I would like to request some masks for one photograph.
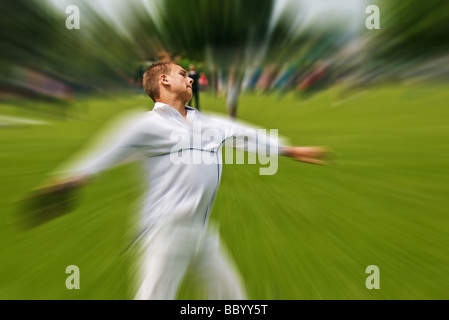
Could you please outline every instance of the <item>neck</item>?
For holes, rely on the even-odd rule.
[[[178,111],[182,116],[182,117],[186,119],[187,115],[187,112],[185,108],[185,103],[179,100],[174,99],[170,99],[164,98],[166,99],[161,99],[155,102],[159,102],[164,103],[172,107]]]

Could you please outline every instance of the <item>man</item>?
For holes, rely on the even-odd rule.
[[[189,77],[193,80],[192,85],[192,92],[193,94],[191,99],[188,103],[188,106],[192,106],[192,101],[195,100],[195,108],[200,111],[199,98],[199,85],[198,87],[199,81],[199,76],[197,73],[196,68],[194,65],[190,65],[189,70]]]
[[[142,212],[142,229],[138,241],[142,250],[141,273],[136,299],[175,299],[178,288],[188,267],[191,268],[207,288],[209,299],[246,299],[245,290],[231,261],[226,255],[222,247],[217,233],[208,226],[209,217],[219,184],[221,175],[221,147],[226,140],[241,135],[247,128],[230,120],[206,116],[185,104],[192,98],[192,80],[181,66],[171,61],[162,61],[154,64],[144,73],[143,84],[145,91],[155,103],[154,108],[132,123],[124,130],[108,145],[72,168],[67,172],[68,176],[64,181],[51,182],[55,187],[71,184],[83,185],[100,172],[118,164],[129,156],[138,153],[145,163],[146,169],[145,177],[149,186],[146,194]],[[318,147],[298,147],[280,146],[277,139],[267,138],[255,142],[282,154],[300,161],[316,164],[325,164],[326,149]],[[206,132],[212,133],[215,139],[201,139]],[[201,161],[207,157],[215,161]]]

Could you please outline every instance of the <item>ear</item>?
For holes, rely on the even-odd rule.
[[[167,75],[166,74],[162,74],[160,77],[160,83],[164,85],[169,85],[169,80]]]

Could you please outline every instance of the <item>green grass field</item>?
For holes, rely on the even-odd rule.
[[[240,98],[238,117],[268,129],[279,129],[279,133],[297,145],[328,145],[335,153],[335,164],[325,167],[302,164],[286,158],[280,158],[278,172],[271,176],[259,176],[259,165],[225,165],[222,181],[212,214],[212,223],[219,224],[222,237],[232,255],[246,285],[250,299],[445,299],[449,298],[449,160],[449,92],[445,86],[434,85],[406,87],[393,85],[361,91],[345,97],[335,88],[304,101],[291,94],[284,96],[246,94]],[[17,206],[13,201],[45,179],[46,175],[81,148],[112,119],[124,111],[138,107],[153,107],[149,98],[139,95],[118,95],[111,97],[85,97],[68,105],[70,117],[65,120],[51,113],[50,103],[8,100],[0,104],[0,115],[48,121],[43,125],[1,126],[0,131],[1,146],[0,299],[131,299],[134,293],[132,285],[134,254],[123,252],[136,231],[135,219],[141,188],[138,165],[127,165],[107,171],[84,190],[81,206],[73,212],[30,231],[22,232],[13,223]],[[225,99],[202,93],[202,111],[225,112]],[[380,269],[380,289],[367,290],[365,268],[374,264]],[[70,264],[80,268],[80,289],[68,290],[64,284],[68,276],[65,271]],[[193,280],[187,277],[180,290],[179,299],[201,298],[193,287]]]

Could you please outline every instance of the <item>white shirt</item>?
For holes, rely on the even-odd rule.
[[[232,137],[240,137],[248,133],[249,127],[224,118],[205,115],[192,108],[186,106],[187,116],[187,122],[177,110],[167,104],[156,103],[152,111],[147,112],[141,117],[115,133],[115,137],[104,146],[87,156],[71,170],[71,174],[82,174],[95,175],[102,171],[120,163],[131,155],[138,155],[145,165],[145,178],[147,187],[143,209],[143,223],[144,229],[149,230],[166,219],[181,219],[193,224],[206,226],[219,185],[222,171],[222,145]],[[236,148],[251,148],[250,143],[260,148],[271,148],[277,153],[280,148],[277,137],[249,136],[247,143],[237,143]]]

